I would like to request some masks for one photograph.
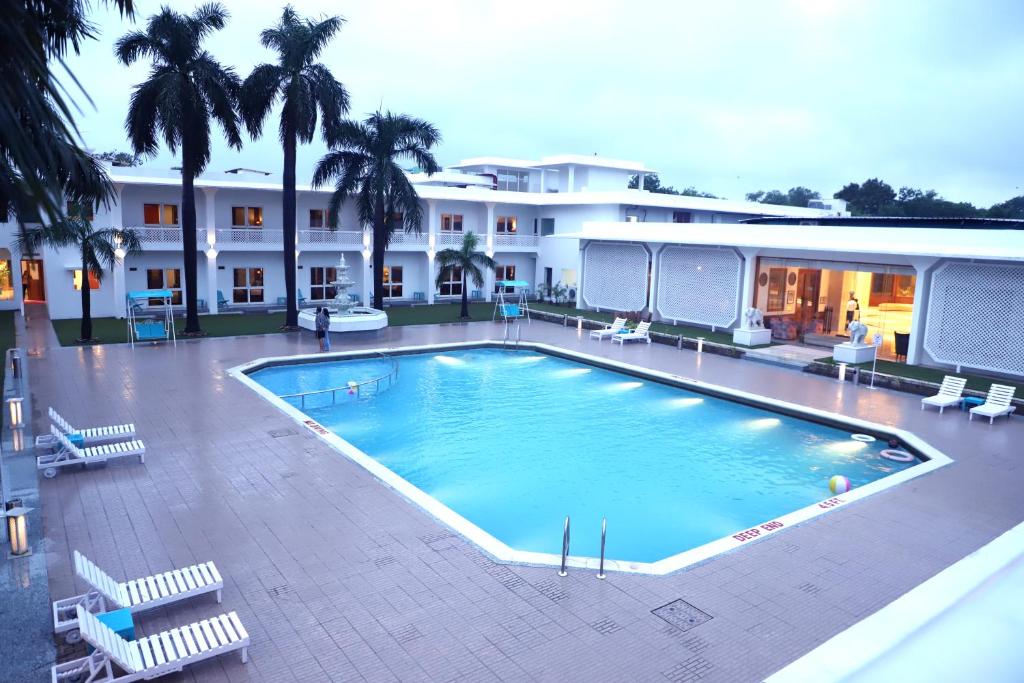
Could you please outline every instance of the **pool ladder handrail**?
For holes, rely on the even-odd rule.
[[[510,340],[510,334],[511,322],[506,321],[504,330],[503,343],[504,347]],[[517,323],[515,327],[516,334],[515,347],[518,348],[521,338],[521,323]]]
[[[371,384],[375,385],[375,394],[380,393],[381,383],[386,379],[388,383],[386,388],[391,388],[398,378],[399,364],[397,359],[387,354],[377,352],[377,356],[387,360],[391,363],[390,369],[386,374],[356,383],[352,382],[343,386],[278,396],[282,399],[288,399],[299,398],[301,407],[305,409],[305,400],[307,396],[330,393],[332,398],[332,405],[336,404],[336,393],[343,390],[355,394],[357,399],[361,398],[362,388]]]
[[[559,576],[563,577],[567,576],[567,561],[570,543],[570,516],[567,515],[564,522],[563,539]]]

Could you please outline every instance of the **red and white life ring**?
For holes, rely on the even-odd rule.
[[[905,463],[914,461],[915,457],[909,452],[897,449],[885,449],[880,452],[881,457],[897,462]]]

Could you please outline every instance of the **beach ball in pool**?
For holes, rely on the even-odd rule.
[[[852,488],[849,480],[845,476],[839,475],[833,475],[829,481],[829,490],[834,494],[838,494],[848,492]]]

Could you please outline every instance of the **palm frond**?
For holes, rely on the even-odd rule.
[[[284,76],[284,72],[278,65],[266,64],[259,64],[243,82],[240,97],[240,105],[241,117],[253,139],[260,137],[264,123],[269,112],[277,101]]]

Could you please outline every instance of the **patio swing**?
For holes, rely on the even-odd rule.
[[[172,291],[167,289],[149,289],[143,290],[129,291],[126,295],[126,316],[130,343],[134,347],[135,342],[162,341],[169,340],[176,344],[176,338],[174,326],[172,306]],[[143,307],[144,303],[151,308],[155,305],[162,306],[162,316],[150,315]]]
[[[530,315],[526,293],[529,286],[529,282],[518,280],[500,280],[495,283],[498,287],[494,312],[492,316],[492,320],[500,319],[506,323],[515,320],[525,318],[530,322]]]

